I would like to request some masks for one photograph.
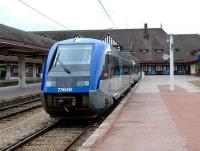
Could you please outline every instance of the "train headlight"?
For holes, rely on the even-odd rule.
[[[89,86],[89,81],[77,81],[77,86]]]
[[[56,81],[47,81],[46,83],[46,87],[52,87],[56,86]]]
[[[89,81],[85,81],[85,86],[89,86]]]

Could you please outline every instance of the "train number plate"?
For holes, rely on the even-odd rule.
[[[58,92],[71,92],[72,90],[72,88],[58,88]]]

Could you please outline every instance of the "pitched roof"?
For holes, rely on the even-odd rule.
[[[147,28],[147,30],[143,29],[115,29],[93,30],[82,30],[60,31],[51,31],[33,32],[42,36],[46,34],[48,37],[58,41],[74,37],[76,35],[81,36],[85,38],[89,38],[102,39],[108,34],[112,35],[113,38],[122,45],[122,51],[124,50],[129,51],[133,51],[132,52],[136,58],[138,58],[141,63],[160,63],[165,62],[162,58],[163,54],[169,54],[168,46],[169,44],[167,43],[168,35],[162,28]],[[200,36],[197,34],[191,34],[187,35],[174,35],[174,43],[175,49],[178,49],[178,51],[174,51],[174,54],[175,62],[185,62],[189,61],[194,60],[194,57],[192,57],[191,52],[192,50],[196,49],[200,50]],[[146,33],[148,34],[148,38],[144,38]],[[141,50],[148,50],[147,54]],[[162,51],[157,51],[157,49],[159,49]]]
[[[176,34],[178,35],[174,35],[174,46],[175,50],[178,50],[176,51],[175,52],[175,56],[176,58],[174,59],[179,60],[191,60],[195,58],[191,55],[192,51],[196,50],[200,50],[200,35],[196,34]]]
[[[18,61],[18,57],[14,56],[6,56],[0,55],[0,62],[1,64],[4,63],[8,64],[11,63],[9,64],[13,63],[17,63]],[[26,58],[25,57],[25,62],[28,63],[37,64],[41,64],[42,62],[42,60],[40,59]]]
[[[32,32],[40,35],[42,35],[40,36],[46,35],[50,38],[57,41],[68,39],[73,37],[76,35],[81,36],[85,38],[89,38],[102,39],[108,34],[112,35],[112,37],[118,41],[123,47],[123,49],[131,49],[131,45],[130,45],[132,41],[134,42],[133,46],[136,48],[144,49],[150,47],[150,43],[148,42],[143,41],[144,37],[144,29],[105,29],[101,30],[80,30],[60,31],[46,31]],[[162,43],[161,36],[166,36],[165,30],[164,32],[162,28],[148,28],[148,30],[150,37],[153,41],[153,44],[158,46],[163,45]]]
[[[167,48],[166,41],[167,37],[167,33],[161,28],[148,28],[149,39],[145,39],[144,34],[144,29],[114,29],[94,30],[81,30],[61,31],[51,31],[33,32],[35,33],[44,36],[42,35],[47,35],[48,37],[58,41],[74,37],[76,35],[83,36],[81,37],[88,38],[103,39],[106,35],[110,34],[115,40],[121,44],[122,48],[122,50],[131,51],[133,52],[134,56],[140,60],[141,61],[152,61],[155,59],[151,57],[155,56],[154,55],[151,50],[157,49],[165,49]],[[146,49],[150,50],[146,55],[142,54],[141,54],[140,50],[143,50],[141,49]]]
[[[49,49],[55,42],[54,40],[50,39],[40,36],[37,35],[29,32],[27,32],[17,29],[1,24],[0,25],[0,43],[5,43],[5,41],[11,43],[13,43],[13,45],[17,45],[26,47],[27,46],[41,48],[45,49]]]

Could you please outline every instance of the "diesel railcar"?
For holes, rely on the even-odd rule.
[[[122,55],[119,51],[112,47],[108,44],[102,41],[94,39],[84,38],[80,38],[76,39],[70,39],[58,42],[51,47],[43,72],[42,85],[41,90],[42,103],[47,113],[54,117],[60,116],[69,117],[94,117],[104,112],[130,87],[133,82],[137,80],[133,75],[135,74],[134,65],[135,67],[134,61]]]

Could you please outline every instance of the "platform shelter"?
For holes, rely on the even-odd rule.
[[[33,68],[33,77],[36,76],[36,64],[38,60],[34,60],[39,58],[42,62],[42,64],[44,64],[46,56],[47,56],[50,48],[56,41],[49,39],[45,37],[39,36],[29,32],[27,32],[10,27],[0,24],[0,53],[1,57],[0,61],[2,64],[2,62],[6,63],[6,67],[7,77],[5,78],[9,79],[10,75],[10,63],[12,63],[16,61],[17,58],[18,66],[18,70],[19,76],[18,85],[21,89],[26,87],[25,76],[26,78],[25,69],[25,64],[26,60],[30,63],[34,63]],[[8,57],[12,57],[15,56],[14,61],[11,61],[13,58],[9,61]],[[33,62],[36,61],[35,63]]]

